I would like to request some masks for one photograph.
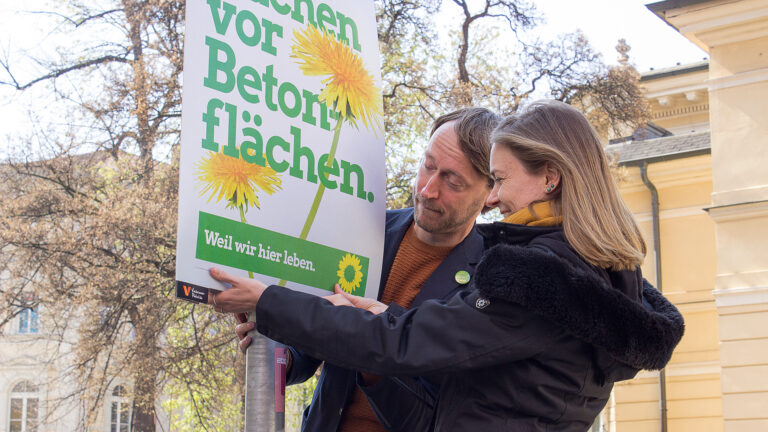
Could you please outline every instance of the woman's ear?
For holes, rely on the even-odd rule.
[[[555,190],[560,185],[561,177],[560,172],[550,163],[546,163],[545,168],[545,178],[547,183],[546,188],[547,192],[551,192]]]

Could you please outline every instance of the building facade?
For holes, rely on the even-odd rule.
[[[126,396],[126,382],[117,377],[106,391],[106,396],[98,409],[96,422],[88,424],[84,395],[72,393],[78,387],[71,371],[76,361],[71,346],[67,341],[77,337],[76,331],[66,331],[64,335],[50,333],[51,326],[46,325],[45,311],[34,308],[21,308],[14,319],[4,325],[0,337],[0,413],[0,432],[44,432],[85,431],[126,432],[130,431],[131,401]]]
[[[650,249],[642,270],[679,308],[686,318],[686,333],[664,374],[643,372],[635,379],[617,386],[607,413],[606,430],[629,431],[768,431],[768,168],[768,2],[761,0],[669,0],[647,5],[650,10],[708,53],[709,61],[645,73],[641,78],[652,112],[652,122],[667,135],[609,145],[609,151],[616,153],[624,176],[621,186],[622,194],[640,222]]]

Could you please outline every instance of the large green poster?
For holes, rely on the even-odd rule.
[[[317,294],[328,293],[337,282],[347,292],[370,297],[377,296],[383,244],[384,206],[384,148],[382,128],[379,59],[372,2],[351,1],[195,0],[188,1],[185,46],[177,262],[177,296],[203,302],[206,288],[224,289],[206,273],[212,265],[239,274]]]

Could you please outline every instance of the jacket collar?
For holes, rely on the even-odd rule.
[[[476,225],[465,238],[458,244],[429,277],[413,301],[412,308],[428,299],[448,297],[467,285],[460,284],[455,280],[457,272],[463,270],[468,272],[471,280],[475,268],[481,257],[484,249],[483,238],[477,231],[478,225]],[[402,239],[413,221],[413,208],[397,210],[391,210],[387,212],[387,217],[382,272],[380,284],[381,290],[386,285],[392,265]]]
[[[520,225],[501,222],[495,222],[488,224],[482,224],[477,226],[477,230],[484,239],[485,248],[488,249],[498,244],[505,244],[526,245],[536,238],[542,235],[554,233],[562,231],[562,227],[558,226],[545,227]]]
[[[380,281],[379,298],[387,282],[392,265],[400,244],[406,232],[413,220],[413,208],[405,208],[407,209],[389,210],[386,213],[386,222],[384,248],[381,277]]]

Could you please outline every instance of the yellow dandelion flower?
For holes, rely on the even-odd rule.
[[[342,116],[353,122],[360,117],[367,129],[381,130],[382,101],[380,91],[374,84],[373,76],[365,69],[361,57],[350,47],[337,39],[326,31],[310,25],[302,32],[294,31],[294,41],[291,57],[299,60],[299,67],[306,76],[329,76],[321,81],[325,86],[319,96],[319,100],[329,106],[335,106]]]
[[[339,278],[338,283],[345,292],[352,293],[355,289],[359,288],[362,281],[363,275],[361,271],[362,267],[360,263],[360,258],[354,255],[348,253],[339,261],[339,269],[336,274]]]
[[[269,166],[260,166],[256,164],[247,162],[240,158],[231,157],[218,152],[209,152],[198,164],[197,178],[203,186],[199,196],[210,193],[207,203],[214,199],[218,202],[225,198],[228,202],[227,207],[234,207],[247,209],[249,205],[260,206],[258,197],[256,193],[259,190],[271,195],[277,190],[281,190],[281,180],[278,174]]]

